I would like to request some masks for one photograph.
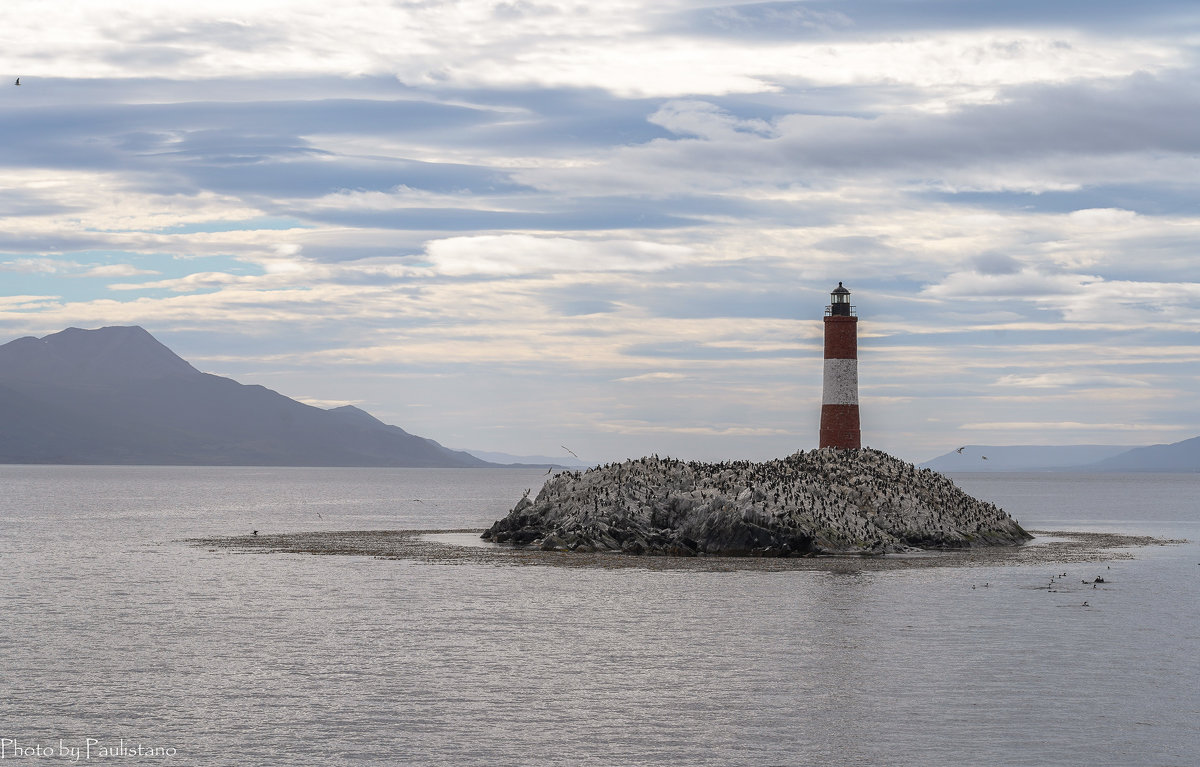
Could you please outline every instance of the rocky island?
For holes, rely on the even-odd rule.
[[[1033,537],[997,505],[970,497],[942,474],[918,467],[877,450],[823,448],[767,462],[734,461],[714,464],[650,456],[581,471],[565,471],[549,479],[533,500],[527,491],[513,509],[481,535],[486,540],[554,551],[608,551],[650,555],[693,556],[699,555],[785,557],[831,554],[882,554],[925,550],[1017,545]]]

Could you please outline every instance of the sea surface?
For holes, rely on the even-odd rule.
[[[367,765],[1029,765],[1193,767],[1200,758],[1200,475],[956,474],[966,491],[1002,505],[1028,529],[1124,532],[1190,541],[1128,550],[1133,556],[1083,564],[945,567],[853,572],[700,571],[463,564],[300,554],[240,554],[188,544],[186,538],[318,530],[479,528],[502,516],[526,488],[539,489],[544,471],[0,466],[0,764]]]

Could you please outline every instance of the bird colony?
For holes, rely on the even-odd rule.
[[[807,556],[826,554],[878,554],[1019,544],[1033,537],[998,506],[967,495],[942,474],[913,465],[874,449],[851,450],[824,448],[762,463],[744,461],[705,463],[652,456],[552,476],[533,500],[527,492],[510,512],[481,536],[487,540],[555,551],[607,551],[652,555]]]

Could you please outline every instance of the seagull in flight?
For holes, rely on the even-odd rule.
[[[959,454],[963,453],[964,449],[965,451],[965,445],[961,447],[957,448],[955,452]]]
[[[571,449],[563,445],[560,445],[561,448],[565,450],[573,456],[578,460],[581,460],[578,455],[574,453]]]

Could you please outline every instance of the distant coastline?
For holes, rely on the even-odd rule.
[[[1014,446],[966,445],[924,462],[920,466],[944,473],[971,472],[1160,472],[1176,473],[1200,471],[1200,436],[1174,443],[1144,446],[1112,445],[1020,445]]]

